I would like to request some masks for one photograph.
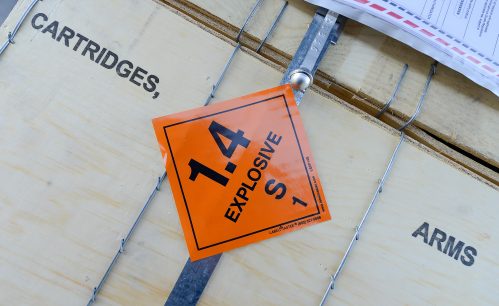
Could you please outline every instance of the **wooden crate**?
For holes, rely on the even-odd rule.
[[[201,106],[235,45],[232,41],[170,6],[152,1],[113,0],[107,1],[46,0],[37,5],[16,37],[16,42],[0,57],[0,217],[0,304],[80,305],[87,301],[126,233],[164,169],[150,121],[153,117]],[[495,185],[417,141],[408,138],[404,143],[394,169],[329,302],[344,305],[459,304],[489,305],[497,303],[499,230],[495,216],[498,212],[499,196]],[[373,193],[399,137],[393,128],[316,86],[307,93],[300,108],[332,215],[332,221],[225,253],[199,302],[203,305],[305,305],[318,303]],[[188,256],[169,186],[165,182],[96,301],[105,305],[148,305],[164,303]],[[59,20],[59,30],[66,25],[159,78],[158,97],[95,62],[45,33],[31,25],[32,16],[45,12],[50,22]],[[244,47],[234,60],[215,98],[219,101],[277,85],[284,70],[279,64]],[[473,265],[468,266],[438,250],[438,242],[430,247],[421,236],[411,236],[426,221],[433,232],[436,227],[477,250]],[[30,1],[20,0],[0,32],[4,38]]]

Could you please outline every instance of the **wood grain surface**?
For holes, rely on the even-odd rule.
[[[168,7],[152,1],[114,0],[108,1],[44,0],[37,5],[0,61],[0,305],[80,305],[86,303],[126,233],[164,169],[151,124],[151,118],[199,106],[203,103],[233,48],[231,44]],[[496,289],[499,284],[499,228],[493,217],[498,213],[499,195],[496,190],[457,165],[414,141],[406,140],[388,181],[330,301],[330,305],[397,305],[401,304],[486,305],[498,303]],[[225,253],[200,301],[200,305],[302,305],[317,304],[351,237],[398,141],[398,132],[322,90],[313,89],[306,94],[300,109],[332,216],[332,221]],[[164,303],[188,256],[169,185],[166,180],[97,299],[100,305],[156,305]],[[140,87],[77,52],[31,26],[31,17],[40,12],[46,13],[50,21],[58,20],[61,26],[67,26],[160,78],[157,99]],[[283,72],[253,52],[244,50],[237,54],[216,96],[219,101],[277,85]],[[412,234],[424,221],[473,247],[479,252],[472,266],[465,266]],[[21,0],[0,31],[3,37],[30,0]]]

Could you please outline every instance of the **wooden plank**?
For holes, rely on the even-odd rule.
[[[412,146],[403,146],[400,152],[400,157],[375,209],[359,242],[358,247],[352,255],[342,278],[337,283],[337,290],[329,305],[338,304],[358,305],[364,303],[366,293],[369,292],[369,304],[376,305],[426,304],[449,305],[492,305],[497,303],[497,296],[493,288],[499,285],[496,273],[499,267],[498,262],[494,262],[498,251],[497,243],[491,243],[499,233],[495,225],[497,221],[492,212],[497,210],[498,203],[497,192],[476,194],[471,198],[462,197],[471,184],[471,178],[452,176],[440,171],[440,167],[434,167],[436,160],[415,158],[418,149]],[[422,235],[412,235],[424,223],[429,223],[427,243]],[[472,264],[466,254],[471,253],[471,246],[477,253]],[[409,189],[407,183],[415,177],[420,177],[413,181],[414,185]],[[441,244],[436,240],[432,241],[432,237],[444,239]],[[448,245],[451,235],[455,239],[453,244]],[[453,246],[458,249],[454,254],[449,250]],[[465,244],[459,248],[460,241]],[[449,270],[453,271],[450,277]]]
[[[384,35],[358,23],[349,21],[339,42],[325,57],[319,68],[333,79],[337,85],[329,88],[331,92],[338,94],[338,85],[366,99],[377,107],[381,106],[390,96],[404,63],[409,64],[410,69],[396,101],[391,109],[398,117],[407,118],[412,114],[424,84],[429,66],[432,60],[428,57]],[[499,111],[499,98],[450,69],[441,66],[432,84],[423,113],[415,124],[428,132],[494,166],[499,167],[499,122],[497,118]],[[271,46],[285,53],[293,55],[314,13],[314,8],[303,1],[292,0],[277,30],[268,41]],[[182,2],[194,4],[236,27],[240,27],[251,4],[246,1],[232,1],[228,3],[221,1],[193,0]],[[266,28],[280,7],[282,1],[265,1],[259,14],[248,28],[250,34],[257,37],[263,37]]]
[[[7,304],[83,304],[99,280],[162,170],[162,163],[150,121],[154,117],[199,106],[204,100],[234,46],[156,2],[88,0],[84,6],[77,0],[41,1],[29,18],[40,12],[79,32],[159,77],[159,97],[153,100],[150,93],[65,46],[27,24],[21,29],[15,42],[0,59],[1,124],[0,135],[0,273],[1,302]],[[313,90],[306,95],[300,108],[333,217],[333,221],[225,253],[201,300],[201,305],[310,304],[317,303],[344,250],[398,139],[393,130],[323,91]],[[475,283],[465,294],[474,305],[490,299],[499,278],[497,252],[497,225],[489,220],[497,212],[498,192],[447,160],[412,141],[407,141],[377,209],[365,232],[366,247],[380,242],[368,235],[373,224],[375,234],[408,236],[406,231],[422,220],[434,223],[476,247],[480,252],[475,265],[468,267]],[[168,185],[165,183],[98,298],[99,303],[113,305],[160,304],[165,301],[188,255]],[[404,270],[394,270],[393,275],[409,284],[402,295],[392,293],[404,283],[367,283],[367,289],[354,298],[368,304],[381,298],[371,293],[373,288],[412,304],[419,304],[438,287],[443,298],[457,294],[447,282],[435,286],[427,276],[418,273],[418,258],[438,254],[436,250],[410,245],[415,253],[409,257],[395,242],[382,245],[392,253],[382,253],[387,259],[363,252],[351,261],[364,264],[373,258],[380,262],[401,257],[406,261]],[[237,55],[217,95],[217,101],[276,85],[283,73],[250,51],[245,50]],[[449,279],[461,279],[462,267],[452,260],[425,263]],[[344,295],[355,291],[357,284],[346,273],[337,294],[347,304],[360,304]],[[365,281],[379,276],[376,269],[366,269]],[[409,235],[407,241],[401,239],[400,244],[422,243]],[[13,17],[30,1],[25,0],[16,6]],[[357,264],[345,269],[358,274]],[[387,224],[401,232],[393,234]],[[15,19],[9,18],[6,25],[12,25]],[[461,231],[457,225],[465,227],[469,232]]]

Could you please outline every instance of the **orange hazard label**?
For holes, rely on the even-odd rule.
[[[192,260],[196,260],[330,219],[329,213],[316,168],[291,88],[285,85],[228,101],[154,119],[153,124],[163,157],[190,255]]]

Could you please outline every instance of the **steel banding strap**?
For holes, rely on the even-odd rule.
[[[338,16],[336,13],[320,8],[316,13],[302,41],[280,84],[293,83],[290,77],[293,72],[300,71],[307,71],[312,77],[316,71],[320,61],[331,43],[336,43],[346,20],[343,16]],[[193,262],[188,259],[179,277],[164,306],[187,306],[196,305],[214,270],[220,259],[222,254],[216,255]],[[295,90],[295,97],[297,104],[300,102],[306,88],[299,90]],[[309,85],[313,82],[311,79]]]

